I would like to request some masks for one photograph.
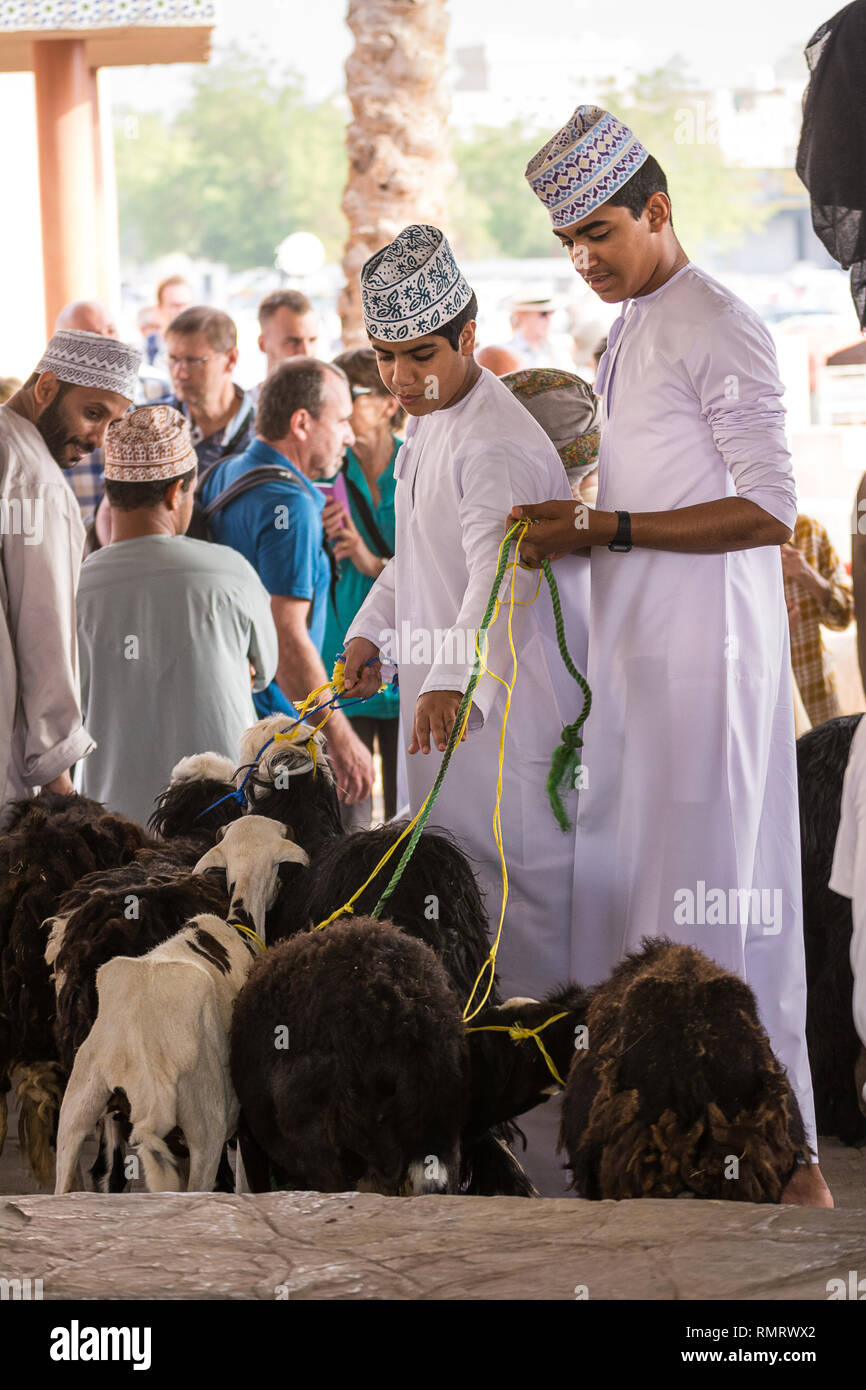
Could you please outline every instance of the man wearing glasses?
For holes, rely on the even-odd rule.
[[[210,465],[244,450],[253,438],[254,404],[251,393],[245,391],[231,379],[238,359],[237,332],[234,321],[223,311],[204,306],[192,306],[175,315],[166,329],[166,351],[173,392],[161,402],[179,410],[189,422],[201,478]]]

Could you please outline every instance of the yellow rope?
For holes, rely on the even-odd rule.
[[[257,946],[261,953],[266,952],[266,945],[262,937],[256,931],[242,923],[235,921],[229,921],[228,925],[239,931],[253,941]]]
[[[344,915],[353,915],[353,905],[369,885],[377,876],[386,863],[392,858],[402,841],[409,836],[426,809],[431,793],[428,793],[418,811],[380,860],[366,880],[352,896],[339,908],[333,912],[325,919],[310,929],[317,932]],[[471,703],[465,711],[456,742],[461,740],[467,724],[471,708]],[[492,958],[488,957],[470,995],[470,1002],[487,967],[495,958],[495,949]],[[344,662],[339,661],[334,665],[334,681],[343,676]],[[504,742],[504,724],[503,733],[500,742],[500,762],[498,787],[501,792],[502,760],[502,746]],[[508,541],[507,535],[500,545],[497,558],[497,567],[503,550]],[[507,897],[507,875],[503,856],[502,862],[505,886],[505,892]],[[526,528],[525,524],[523,529],[519,534],[517,540],[518,547]],[[498,600],[491,625],[498,615],[499,607]],[[514,574],[512,574],[512,601],[513,603]],[[516,657],[512,641],[511,646],[512,653],[516,663]],[[509,615],[509,639],[511,639],[510,614]],[[501,928],[501,919],[504,914],[504,903],[500,920],[500,930]],[[478,638],[476,633],[476,653],[478,650]],[[507,719],[508,705],[507,701],[505,716]],[[496,812],[494,818],[494,832],[495,834]],[[502,679],[490,672],[498,680]],[[489,995],[489,985],[485,999]],[[478,1008],[483,1006],[483,999]],[[313,692],[314,695],[321,692]],[[492,985],[492,973],[491,975],[491,987]],[[512,565],[513,570],[517,567]],[[485,663],[485,670],[488,669]],[[513,679],[511,688],[513,689]]]
[[[484,633],[484,653],[480,649],[478,631],[475,636],[475,648],[482,670],[505,687],[507,692],[499,741],[496,792],[493,819],[493,832],[501,866],[502,888],[500,912],[494,940],[473,986],[463,1012],[464,1022],[468,1022],[478,1014],[488,1000],[494,982],[496,958],[500,944],[508,895],[508,875],[502,840],[501,806],[505,740],[513,693],[517,677],[518,657],[513,638],[513,611],[515,606],[528,606],[536,601],[540,592],[542,576],[540,571],[535,593],[530,600],[516,600],[515,586],[519,560],[519,549],[528,525],[525,521],[517,532],[514,558],[506,568],[512,570],[508,606],[507,636],[512,663],[511,679],[507,681],[489,668],[486,659],[489,648],[488,634]],[[366,880],[344,904],[311,929],[317,932],[341,917],[353,914],[354,904],[412,831],[425,812],[432,793],[432,787],[419,810],[380,860]],[[338,689],[338,681],[342,680],[344,663],[338,661],[334,667],[333,686]],[[471,702],[466,708],[456,741],[461,740],[467,724],[471,708]],[[472,1004],[484,978],[489,971],[489,977],[484,993],[473,1009]],[[494,624],[499,616],[502,602],[497,596],[490,627]],[[509,538],[507,534],[499,546],[497,557],[497,570]],[[536,1039],[554,1075],[555,1070],[540,1040]],[[308,700],[322,693],[320,688]]]
[[[511,572],[511,584],[508,603],[507,635],[512,662],[511,678],[508,682],[489,668],[485,660],[490,646],[485,632],[485,654],[481,654],[476,633],[476,652],[479,656],[483,670],[507,689],[499,742],[497,781],[493,820],[493,834],[500,861],[502,880],[501,906],[495,937],[487,957],[474,983],[463,1012],[464,1021],[468,1022],[478,1014],[488,1000],[494,981],[496,957],[499,949],[509,891],[507,869],[502,840],[501,807],[505,739],[513,692],[517,677],[518,659],[513,639],[513,610],[515,606],[528,606],[539,597],[541,582],[540,573],[535,594],[531,600],[517,601],[514,596],[520,545],[527,529],[525,524],[516,534],[515,558],[507,567]],[[470,1013],[472,1003],[484,977],[489,970],[489,978],[484,994]],[[494,625],[499,615],[501,601],[497,598],[490,627]]]
[[[506,1032],[515,1043],[528,1038],[533,1038],[540,1050],[550,1072],[559,1085],[564,1088],[566,1084],[557,1070],[539,1035],[545,1029],[553,1023],[567,1016],[567,1012],[559,1012],[534,1029],[523,1028],[519,1023],[512,1025],[488,1025],[466,1028],[466,1033],[473,1033],[483,1031]]]

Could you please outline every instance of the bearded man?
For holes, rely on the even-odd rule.
[[[61,330],[54,333],[34,373],[0,410],[0,823],[10,800],[36,794],[41,788],[72,794],[70,767],[95,747],[83,724],[80,712],[75,600],[85,533],[76,499],[61,473],[102,445],[108,425],[124,416],[134,396],[141,353],[125,344],[91,332]]]

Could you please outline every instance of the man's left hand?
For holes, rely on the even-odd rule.
[[[412,740],[408,749],[410,754],[420,751],[426,754],[430,751],[431,741],[440,752],[445,750],[463,697],[460,692],[448,691],[431,691],[421,695],[416,704]],[[466,735],[465,730],[462,737],[465,742]]]

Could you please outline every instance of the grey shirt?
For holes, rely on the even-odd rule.
[[[174,764],[184,756],[211,750],[237,760],[239,735],[257,719],[252,699],[249,661],[255,666],[255,690],[266,687],[276,672],[278,649],[269,596],[249,563],[234,549],[189,538],[154,535],[115,543],[91,555],[82,566],[78,598],[78,622],[83,710],[98,747],[82,764],[82,792],[145,824]]]

